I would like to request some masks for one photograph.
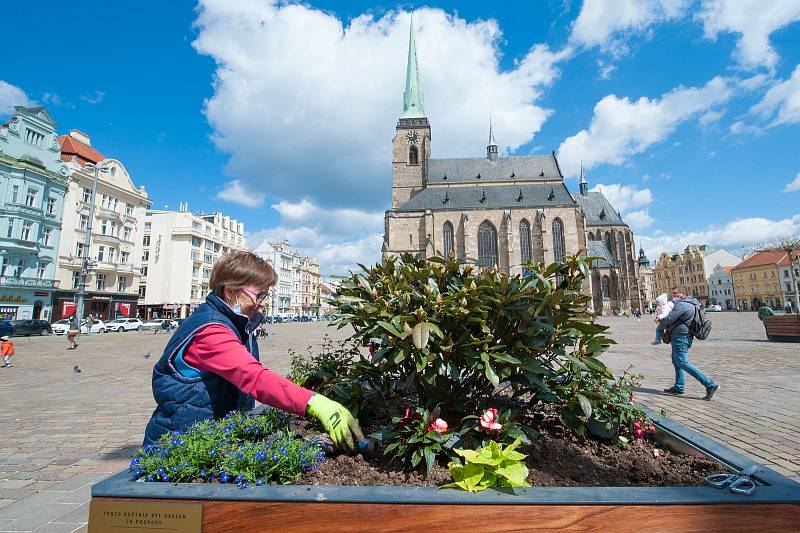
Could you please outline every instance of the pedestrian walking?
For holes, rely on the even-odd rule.
[[[2,340],[2,348],[1,348],[3,359],[3,364],[0,368],[13,367],[12,356],[16,355],[15,354],[14,346],[13,342],[9,336],[1,336],[0,340]]]
[[[184,430],[197,421],[221,418],[233,410],[247,411],[253,408],[255,400],[300,416],[314,417],[320,421],[335,445],[351,450],[357,449],[354,440],[361,444],[366,440],[357,421],[344,406],[320,394],[297,385],[279,374],[264,367],[260,362],[258,343],[253,340],[255,330],[264,319],[259,310],[277,281],[277,275],[268,262],[250,252],[239,251],[224,256],[213,265],[210,280],[210,292],[203,303],[178,327],[153,368],[152,389],[157,405],[145,429],[144,446],[152,445],[165,433]]]
[[[77,313],[73,313],[69,319],[67,335],[67,339],[70,346],[66,349],[76,349],[78,346],[76,339],[80,333],[80,322],[76,314]]]
[[[674,306],[671,312],[660,321],[669,332],[672,351],[672,361],[675,371],[675,382],[673,386],[663,391],[668,394],[683,395],[685,386],[685,372],[689,374],[700,382],[706,389],[704,400],[711,400],[720,387],[716,382],[690,363],[688,359],[688,352],[692,345],[693,339],[690,327],[694,321],[697,308],[701,304],[697,299],[689,295],[687,289],[682,286],[672,287],[672,299]]]
[[[86,320],[87,331],[87,335],[91,335],[91,329],[95,322],[92,314],[89,314],[89,315]]]

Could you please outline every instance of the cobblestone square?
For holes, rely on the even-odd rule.
[[[77,350],[68,351],[65,337],[16,338],[15,367],[0,369],[0,396],[4,400],[0,417],[0,531],[86,531],[90,485],[126,467],[133,452],[141,443],[144,428],[154,406],[149,382],[153,363],[160,356],[168,336],[151,332],[84,335]],[[706,341],[694,343],[689,360],[721,384],[721,390],[711,403],[702,400],[704,388],[688,376],[685,397],[666,396],[661,390],[671,385],[674,376],[668,345],[650,346],[655,326],[650,318],[603,318],[617,344],[605,355],[605,362],[618,373],[633,364],[636,372],[647,376],[638,395],[639,400],[656,409],[664,408],[669,416],[727,444],[782,473],[800,480],[800,382],[800,350],[796,344],[769,343],[755,314],[715,313],[713,335]],[[325,322],[270,325],[270,338],[261,341],[262,359],[268,367],[285,374],[289,367],[288,347],[304,352],[308,345],[318,346],[326,333],[336,340],[347,337],[349,330],[329,328]],[[82,372],[72,371],[77,364]]]

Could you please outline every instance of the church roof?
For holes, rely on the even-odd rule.
[[[500,157],[495,161],[491,161],[485,157],[436,159],[429,159],[427,173],[429,183],[451,183],[505,181],[533,180],[538,181],[563,179],[559,170],[555,157],[549,156],[526,156]]]
[[[579,194],[575,195],[576,200],[582,209],[586,217],[586,222],[587,226],[617,225],[626,225],[614,208],[601,192],[597,191],[588,191],[586,196]]]
[[[606,268],[614,266],[614,260],[612,255],[603,241],[588,240],[587,245],[587,255],[591,257],[601,257],[602,259],[593,261],[592,266],[594,268]]]
[[[416,50],[413,17],[410,23],[406,83],[403,100],[403,118],[418,118],[425,117],[424,102],[421,81],[421,77]]]
[[[76,156],[78,161],[82,167],[87,162],[98,163],[104,159],[104,156],[94,148],[77,140],[67,135],[62,135],[58,137],[58,141],[61,147],[61,158],[65,161],[69,161]]]
[[[437,186],[424,189],[394,211],[422,211],[427,209],[436,210],[482,209],[503,208],[511,209],[560,206],[575,206],[574,200],[563,184],[543,184],[493,185],[489,183],[485,187],[478,184],[474,186],[446,187]]]

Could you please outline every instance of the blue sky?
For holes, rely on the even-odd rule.
[[[483,155],[490,114],[498,143],[509,155],[544,154],[556,149],[570,188],[582,160],[591,186],[602,187],[650,254],[703,242],[736,250],[774,235],[800,232],[800,2],[776,0],[765,5],[754,0],[616,0],[394,4],[320,1],[303,4],[204,0],[198,5],[190,2],[38,2],[34,13],[28,2],[10,2],[5,8],[4,49],[0,81],[0,115],[14,104],[45,104],[64,133],[73,127],[88,133],[103,154],[119,159],[160,208],[188,200],[191,210],[222,211],[244,222],[250,245],[283,238],[321,259],[323,270],[340,272],[358,261],[377,261],[385,211],[390,199],[390,142],[402,103],[409,11],[414,8],[426,109],[433,131],[433,158]]]

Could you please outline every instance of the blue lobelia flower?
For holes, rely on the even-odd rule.
[[[258,480],[257,478],[256,485],[260,486],[263,485],[264,485],[265,481],[263,478],[259,478]]]
[[[154,481],[155,480],[155,476],[152,474],[151,474],[147,476],[147,481],[150,482]]]
[[[163,481],[168,482],[170,481],[170,477],[168,476],[164,476],[163,479]]]
[[[230,481],[230,477],[227,473],[223,472],[222,472],[219,478],[220,483],[228,483],[229,479]]]

